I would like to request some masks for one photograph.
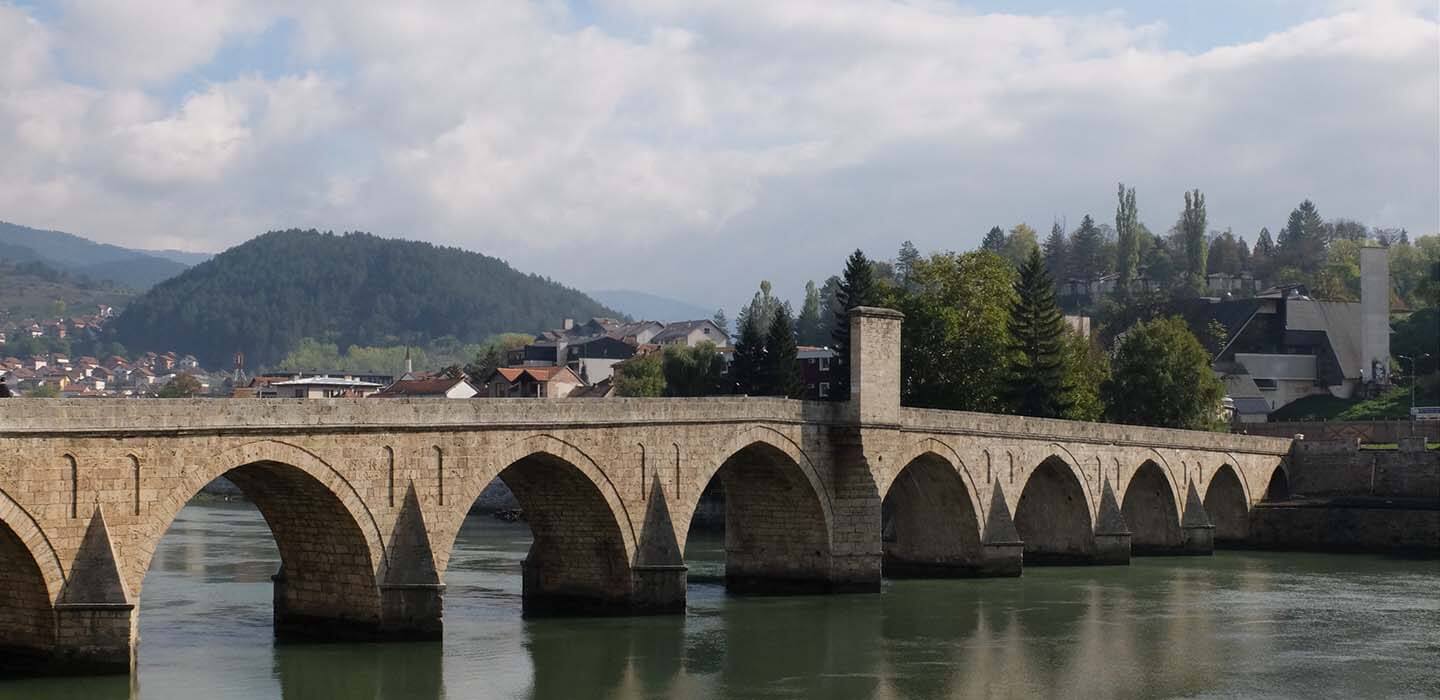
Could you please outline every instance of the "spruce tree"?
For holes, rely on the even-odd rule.
[[[1057,221],[1052,224],[1052,230],[1043,245],[1043,250],[1046,267],[1052,278],[1057,282],[1062,282],[1069,274],[1067,266],[1069,250],[1068,242],[1064,231],[1060,223]]]
[[[782,304],[773,312],[770,326],[766,334],[764,352],[761,363],[760,380],[757,395],[799,398],[803,392],[797,359],[797,347],[794,327],[788,305]]]
[[[820,294],[813,281],[806,282],[805,297],[801,312],[796,322],[796,330],[800,342],[807,345],[820,345],[825,343],[828,334],[826,325],[821,314],[821,299]]]
[[[1086,214],[1079,227],[1074,233],[1070,246],[1070,274],[1088,281],[1096,279],[1105,274],[1104,240],[1101,232],[1090,215]]]
[[[1061,418],[1070,407],[1066,394],[1063,349],[1064,320],[1056,304],[1054,286],[1037,249],[1021,267],[1015,286],[1017,299],[1011,309],[1008,325],[1012,354],[1009,371],[1008,396],[1012,411],[1022,415],[1051,418]]]
[[[1281,230],[1277,240],[1276,253],[1279,267],[1293,268],[1308,274],[1318,271],[1325,261],[1326,233],[1324,223],[1313,203],[1307,199],[1291,212],[1285,228]]]
[[[918,250],[911,241],[907,240],[901,244],[894,266],[895,275],[900,286],[906,289],[911,288],[911,278],[915,263],[919,261],[921,256]]]
[[[725,314],[723,309],[717,309],[711,321],[728,337],[730,331],[729,322]]]
[[[998,226],[993,226],[984,237],[980,249],[998,254],[1002,253],[1005,247],[1006,239],[1006,235],[1002,228]]]
[[[743,314],[744,318],[739,321],[740,326],[738,336],[734,346],[734,352],[731,367],[731,378],[736,394],[758,395],[762,382],[762,368],[765,356],[765,334],[760,327],[755,314]]]
[[[861,250],[857,249],[847,258],[845,270],[836,289],[835,321],[832,333],[832,348],[836,354],[832,364],[832,387],[831,398],[840,402],[850,398],[850,365],[849,361],[850,327],[849,310],[855,307],[872,304],[877,301],[878,289],[874,279],[872,265]]]

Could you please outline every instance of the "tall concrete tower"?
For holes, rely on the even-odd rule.
[[[1390,281],[1387,250],[1379,247],[1363,247],[1360,252],[1362,321],[1361,326],[1361,342],[1364,376],[1367,381],[1374,379],[1388,384],[1389,378],[1390,336],[1389,314],[1390,294]]]

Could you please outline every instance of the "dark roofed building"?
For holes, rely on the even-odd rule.
[[[445,376],[434,376],[421,378],[397,380],[374,395],[373,398],[432,398],[469,399],[478,395],[481,391],[464,379]]]

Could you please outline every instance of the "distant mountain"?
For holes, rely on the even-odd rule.
[[[116,339],[132,350],[170,350],[195,354],[207,366],[228,366],[234,351],[244,351],[249,367],[275,364],[306,337],[332,342],[343,348],[353,345],[425,344],[449,335],[463,342],[476,342],[503,331],[535,332],[556,326],[564,319],[619,315],[588,296],[540,276],[520,272],[498,259],[467,251],[359,233],[323,234],[316,231],[291,230],[267,233],[224,252],[160,284],[132,302],[111,325]]]
[[[201,253],[168,249],[162,250],[142,250],[138,251],[148,255],[165,259],[180,263],[188,267],[200,264],[214,257],[214,253]]]
[[[110,281],[120,286],[142,291],[187,269],[190,265],[162,255],[95,242],[66,232],[36,229],[0,221],[0,257],[13,263],[39,261],[50,267],[99,282]]]
[[[599,301],[638,320],[674,321],[708,319],[712,317],[716,309],[709,309],[687,302],[636,290],[619,289],[591,291],[590,295]]]
[[[11,263],[1,244],[0,246],[0,284],[0,330],[9,330],[13,325],[30,318],[39,319],[53,318],[62,309],[65,316],[95,314],[101,305],[120,308],[135,296],[135,292],[112,284],[81,278],[72,273],[56,269],[37,259]]]

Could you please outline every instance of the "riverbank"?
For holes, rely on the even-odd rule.
[[[1440,501],[1433,499],[1343,496],[1339,497],[1299,499],[1261,504],[1252,511],[1249,536],[1244,545],[1251,548],[1272,550],[1353,553],[1383,553],[1393,555],[1440,559]]]

